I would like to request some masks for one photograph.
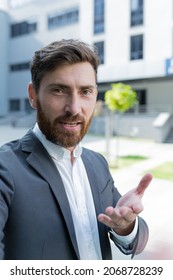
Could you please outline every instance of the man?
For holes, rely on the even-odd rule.
[[[36,52],[31,63],[31,71],[32,81],[28,87],[30,104],[37,112],[37,124],[23,138],[4,145],[0,150],[0,259],[75,259],[111,259],[110,237],[123,253],[135,255],[141,252],[145,247],[148,237],[148,228],[145,222],[138,215],[142,210],[142,204],[141,199],[145,190],[152,178],[149,174],[144,176],[138,186],[122,197],[115,187],[106,162],[102,156],[88,149],[82,148],[81,141],[87,131],[92,119],[97,97],[97,86],[96,82],[97,70],[99,63],[97,54],[85,43],[75,40],[64,40],[50,44]]]

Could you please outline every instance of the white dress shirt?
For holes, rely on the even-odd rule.
[[[89,182],[87,175],[81,156],[82,152],[82,148],[80,144],[76,146],[73,152],[74,161],[72,165],[71,160],[71,153],[69,150],[55,144],[47,140],[43,133],[40,130],[37,124],[36,124],[33,130],[34,133],[46,149],[52,158],[61,176],[69,203],[73,220],[77,242],[81,261],[82,260],[98,260],[102,259],[100,245],[99,240],[99,236],[97,224],[97,219],[93,199]],[[114,235],[119,243],[123,245],[131,243],[136,234],[137,230],[137,224],[132,233],[127,236],[120,236],[114,233]]]

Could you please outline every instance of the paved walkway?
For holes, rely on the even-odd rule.
[[[148,223],[150,231],[150,235],[148,243],[144,251],[139,255],[134,258],[137,259],[168,259],[173,260],[173,223],[172,225],[173,217],[173,182],[166,180],[159,180],[154,178],[145,193],[143,199],[144,211],[140,214]],[[116,171],[112,174],[116,185],[121,193],[122,194],[126,193],[130,189],[136,186],[143,174],[149,171],[154,167],[168,161],[173,161],[173,144],[161,144],[150,141],[119,139],[119,155],[143,155],[148,157],[148,160],[144,161]],[[87,143],[84,145],[96,151],[102,152],[106,151],[105,140]],[[125,256],[112,246],[113,250],[114,259],[129,259],[130,257]],[[115,152],[117,143],[116,140],[111,141],[110,152],[116,156]]]
[[[159,180],[154,178],[147,190],[143,199],[144,209],[141,215],[148,223],[150,231],[150,235],[148,243],[144,251],[140,255],[135,257],[135,259],[169,259],[173,260],[173,227],[172,223],[173,219],[173,182],[166,180]],[[122,138],[118,142],[118,147],[119,155],[143,155],[148,157],[148,160],[146,160],[115,172],[112,174],[116,185],[121,193],[124,194],[130,189],[136,186],[144,173],[149,171],[154,167],[166,161],[173,161],[173,144],[160,144],[150,141],[146,141],[131,139],[131,140]],[[6,142],[23,136],[28,129],[24,128],[14,128],[6,126],[0,126],[0,146]],[[103,137],[86,136],[83,142],[83,145],[98,152],[106,152],[106,143]],[[113,251],[114,259],[129,259],[129,257],[123,255],[112,245]],[[117,139],[111,141],[110,146],[111,156],[116,156]]]

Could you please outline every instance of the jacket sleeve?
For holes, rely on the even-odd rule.
[[[97,178],[100,191],[102,213],[104,213],[105,209],[109,206],[115,207],[118,201],[121,197],[121,195],[117,188],[115,186],[113,178],[109,170],[109,168],[108,164],[106,160],[103,156],[92,151],[93,152],[88,151],[86,152],[90,154],[90,161],[92,166],[92,170],[95,170],[95,177]],[[123,244],[119,242],[111,232],[110,228],[105,226],[107,234],[108,234],[114,243],[119,249],[121,252],[127,255],[132,255],[132,257],[137,254],[141,253],[145,247],[148,240],[148,227],[144,220],[140,217],[138,217],[138,226],[136,235],[132,242],[128,244],[126,243]]]
[[[147,225],[145,221],[140,217],[138,217],[138,230],[135,238],[134,238],[133,242],[128,245],[129,246],[122,246],[122,244],[118,243],[117,240],[112,233],[110,233],[110,237],[111,239],[119,249],[121,252],[127,255],[130,255],[131,253],[131,258],[132,258],[136,255],[140,254],[144,249],[147,243],[149,235],[149,230]]]
[[[0,160],[0,259],[3,259],[4,257],[4,241],[3,243],[4,237],[4,231],[6,222],[7,222],[9,210],[9,206],[11,202],[13,196],[13,192],[12,187],[13,183],[12,176],[11,177],[8,171],[8,168],[6,168],[2,160]]]

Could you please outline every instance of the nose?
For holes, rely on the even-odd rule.
[[[81,111],[81,102],[80,97],[76,92],[75,94],[71,94],[68,98],[65,108],[65,112],[68,113],[73,114],[71,115],[76,115],[80,113]]]

